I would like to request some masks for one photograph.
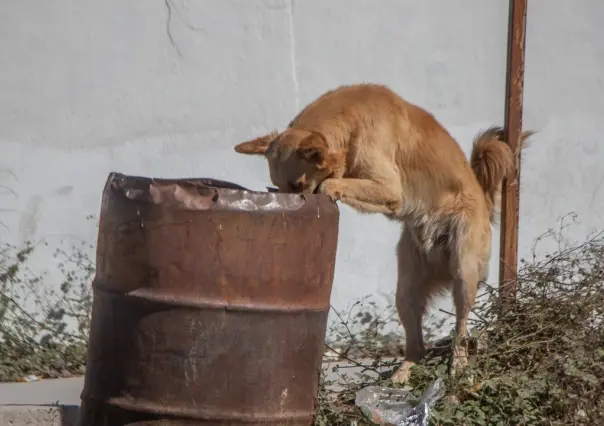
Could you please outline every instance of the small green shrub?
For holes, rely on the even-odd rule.
[[[58,263],[58,268],[63,278],[58,291],[49,286],[44,275],[33,274],[26,265],[36,248],[32,243],[20,248],[6,244],[0,247],[0,381],[19,381],[30,375],[42,377],[62,377],[84,373],[91,306],[91,283],[94,272],[94,264],[86,254],[86,246],[70,247],[68,251],[58,249],[54,255]]]

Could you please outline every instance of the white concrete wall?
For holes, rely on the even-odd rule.
[[[37,267],[54,268],[50,250],[65,239],[96,241],[96,224],[86,216],[98,214],[101,189],[109,171],[164,177],[206,176],[232,180],[257,190],[270,182],[265,161],[235,154],[231,147],[239,141],[275,129],[282,129],[301,107],[325,91],[340,84],[366,81],[388,84],[401,95],[433,112],[469,152],[472,137],[481,127],[503,123],[508,7],[502,0],[377,0],[167,0],[92,1],[78,0],[3,0],[0,4],[0,184],[11,188],[17,195],[1,194],[2,241],[21,243],[29,239],[49,241],[49,252],[37,254]],[[523,160],[520,255],[529,253],[533,239],[573,209],[583,222],[575,235],[579,240],[587,230],[600,225],[604,196],[603,146],[596,137],[603,134],[604,99],[601,95],[604,70],[603,3],[599,0],[557,3],[555,8],[546,0],[529,1],[525,103],[525,127],[540,131]],[[396,281],[394,248],[399,227],[378,216],[360,216],[343,206],[333,303],[339,310],[368,293],[391,301]],[[496,279],[498,241],[495,237],[491,279]]]

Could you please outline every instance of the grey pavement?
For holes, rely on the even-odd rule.
[[[41,406],[60,405],[80,405],[80,393],[83,387],[84,377],[74,377],[76,378],[58,379],[49,379],[26,383],[0,383],[0,406],[13,405],[21,406],[24,405],[37,405]]]
[[[52,379],[26,383],[0,383],[0,425],[23,426],[75,426],[80,402],[80,394],[84,381],[83,377],[63,379]]]

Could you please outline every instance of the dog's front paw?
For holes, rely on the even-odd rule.
[[[325,195],[329,196],[334,202],[340,200],[342,197],[342,189],[338,179],[327,179],[321,183],[319,187],[319,193]]]

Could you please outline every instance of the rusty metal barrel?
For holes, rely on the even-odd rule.
[[[327,196],[253,192],[231,183],[209,179],[154,179],[111,173],[103,193],[98,235],[96,275],[93,284],[93,307],[84,386],[79,421],[80,426],[165,425],[310,425],[313,420],[335,262],[339,215],[337,206]]]

